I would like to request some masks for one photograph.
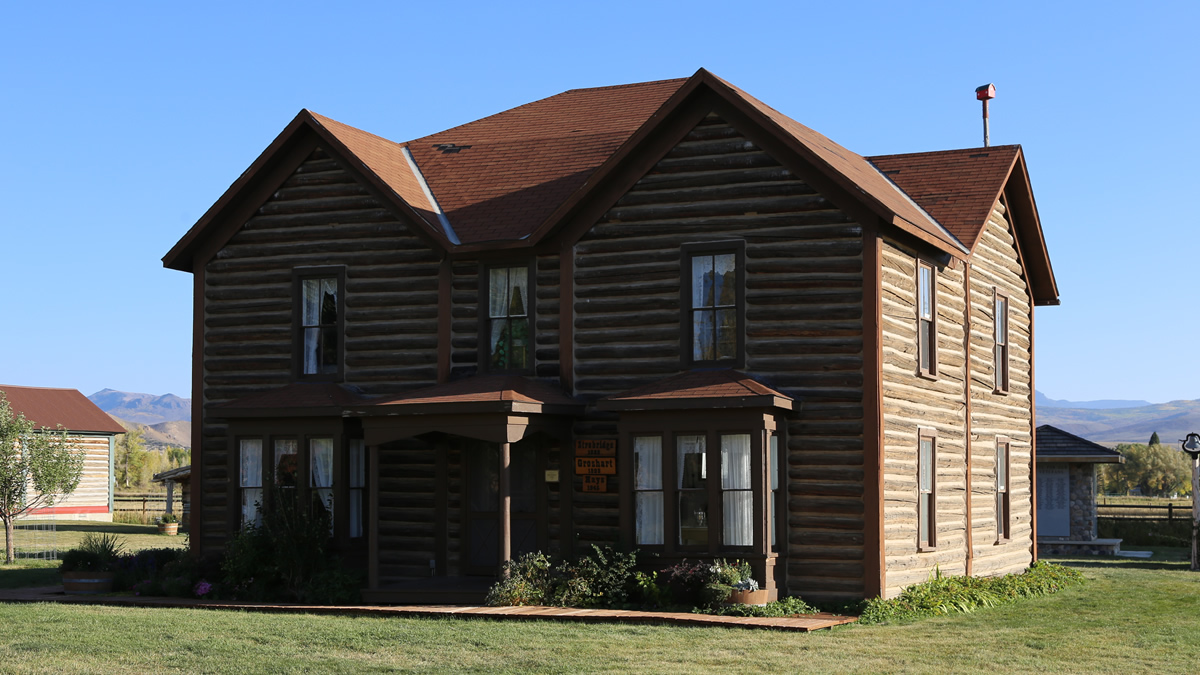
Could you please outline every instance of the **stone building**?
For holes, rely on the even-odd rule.
[[[1049,425],[1041,425],[1036,430],[1038,554],[1094,553],[1099,554],[1114,554],[1120,551],[1120,539],[1099,539],[1097,531],[1097,494],[1096,465],[1103,463],[1123,463],[1124,458],[1117,452]]]

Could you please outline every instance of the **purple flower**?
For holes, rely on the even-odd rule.
[[[200,580],[194,587],[194,594],[198,597],[202,597],[211,592],[213,587],[210,583],[204,580]]]

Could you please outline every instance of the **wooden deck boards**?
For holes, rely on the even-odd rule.
[[[550,607],[536,606],[500,607],[446,605],[419,605],[397,606],[371,605],[335,606],[282,603],[227,602],[123,595],[71,596],[63,594],[61,585],[33,588],[0,590],[0,602],[48,602],[118,606],[188,608],[316,614],[382,616],[413,616],[424,617],[457,616],[505,620],[571,621],[582,622],[656,624],[691,626],[714,626],[807,632],[855,622],[857,617],[823,614],[776,618],[737,617],[684,613]]]

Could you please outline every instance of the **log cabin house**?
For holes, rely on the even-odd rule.
[[[859,156],[702,69],[690,78],[570,91],[401,144],[303,110],[166,256],[163,263],[194,278],[193,399],[200,403],[193,441],[192,546],[217,551],[241,524],[256,519],[268,485],[305,491],[332,510],[336,543],[348,563],[366,571],[371,601],[462,601],[494,579],[500,562],[533,549],[574,555],[595,543],[640,550],[648,566],[715,557],[745,558],[769,592],[823,600],[893,595],[934,571],[987,575],[1021,571],[1034,560],[1033,307],[1059,302],[1021,147],[1005,146],[878,157]]]
[[[116,435],[125,433],[125,429],[76,389],[0,385],[0,394],[5,397],[14,414],[21,414],[37,428],[56,429],[60,426],[67,430],[70,441],[85,454],[83,473],[79,485],[73,493],[49,506],[30,511],[24,517],[81,520],[111,521],[113,516],[114,471],[113,466]]]

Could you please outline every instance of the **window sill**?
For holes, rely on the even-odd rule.
[[[937,381],[938,379],[937,373],[934,371],[924,371],[920,370],[917,372],[917,376],[922,379],[933,381]]]
[[[994,543],[994,545],[998,546],[1007,544],[1011,543],[1012,539],[1005,537],[998,537]]]
[[[918,545],[917,549],[918,553],[929,552],[934,552],[938,550],[936,545],[930,546],[932,545]]]

